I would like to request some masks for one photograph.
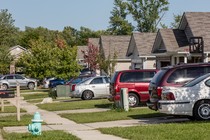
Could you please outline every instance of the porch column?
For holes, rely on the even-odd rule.
[[[171,61],[171,65],[175,65],[175,57],[173,55],[171,59],[173,59]]]
[[[187,63],[187,56],[184,56],[184,63]]]

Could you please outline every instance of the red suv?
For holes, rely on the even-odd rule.
[[[187,82],[195,78],[207,73],[210,73],[210,63],[194,63],[190,64],[186,64],[176,65],[172,66],[164,67],[153,77],[149,85],[149,88],[150,100],[148,100],[147,105],[150,109],[157,110],[158,110],[158,102],[161,98],[162,88],[165,86],[181,86]]]
[[[149,98],[148,88],[149,84],[150,81],[157,71],[158,70],[150,69],[143,69],[141,70],[129,70],[119,71],[115,72],[111,79],[110,86],[110,92],[111,96],[109,98],[110,101],[114,101],[115,102],[120,100],[120,92],[121,88],[126,88],[128,89],[129,99],[129,106],[132,107],[139,106],[137,105],[141,102],[146,102]]]

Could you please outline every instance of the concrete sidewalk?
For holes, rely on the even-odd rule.
[[[23,100],[21,100],[21,108],[25,109],[28,113],[33,115],[36,111],[40,113],[42,118],[48,125],[42,125],[42,129],[43,131],[54,130],[63,130],[72,134],[76,136],[82,140],[92,140],[96,139],[105,140],[109,139],[112,140],[123,140],[122,138],[115,136],[111,135],[103,134],[99,131],[95,129],[99,128],[118,127],[125,127],[141,125],[145,125],[159,123],[175,122],[179,122],[188,121],[188,119],[184,118],[164,117],[151,118],[143,119],[123,120],[106,122],[86,123],[82,124],[78,124],[70,120],[63,118],[58,115],[60,113],[73,113],[90,112],[107,111],[107,109],[88,109],[80,110],[60,111],[56,111],[52,112],[44,110],[39,109],[38,107],[27,102]],[[6,127],[2,128],[7,132],[11,133],[9,132],[23,133],[28,132],[27,127],[28,126],[18,126],[16,127]],[[10,102],[15,105],[16,103],[15,99],[10,99]]]
[[[28,113],[33,115],[35,112],[39,112],[40,113],[42,118],[48,125],[43,125],[42,128],[43,131],[52,130],[63,130],[72,134],[76,136],[82,140],[91,140],[100,138],[100,140],[105,140],[109,139],[114,140],[123,140],[122,138],[115,136],[111,135],[103,134],[101,132],[90,126],[88,126],[84,124],[78,124],[72,121],[65,118],[60,117],[57,113],[61,113],[59,112],[52,112],[40,109],[38,107],[23,100],[21,100],[20,103],[21,108],[25,109]],[[28,126],[18,126],[16,127],[4,127],[3,130],[10,133],[11,132],[21,133],[28,132],[27,127]],[[11,102],[10,103],[16,106],[16,101],[13,97],[13,99],[9,99],[7,100]]]

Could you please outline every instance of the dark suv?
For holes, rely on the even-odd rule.
[[[181,86],[187,82],[195,78],[207,73],[210,73],[210,63],[193,63],[191,64],[186,64],[176,65],[172,66],[164,67],[153,77],[149,85],[149,88],[150,100],[148,100],[147,105],[150,109],[157,110],[158,110],[158,100],[162,99],[161,98],[162,88],[165,86]]]
[[[110,86],[110,92],[111,96],[109,98],[110,101],[114,101],[115,102],[120,100],[120,92],[121,88],[126,88],[128,89],[129,97],[129,106],[132,107],[139,106],[137,105],[141,102],[146,102],[149,98],[148,88],[149,84],[150,81],[157,71],[158,70],[147,69],[143,69],[141,70],[129,70],[119,71],[115,72],[111,79]]]

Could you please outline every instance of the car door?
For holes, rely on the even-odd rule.
[[[15,87],[17,82],[16,81],[13,75],[9,75],[4,78],[8,83],[10,87]]]
[[[110,79],[111,78],[107,77],[102,78],[104,79],[105,83],[106,92],[104,96],[109,96],[110,94]]]
[[[104,82],[102,77],[97,77],[93,79],[90,83],[90,87],[93,92],[94,92],[94,96],[97,97],[104,97],[102,96],[106,95],[106,91],[107,87],[106,89],[106,83]]]
[[[22,86],[26,87],[28,83],[26,82],[28,82],[25,78],[20,75],[16,75],[14,76],[16,80],[19,84],[21,86]]]

